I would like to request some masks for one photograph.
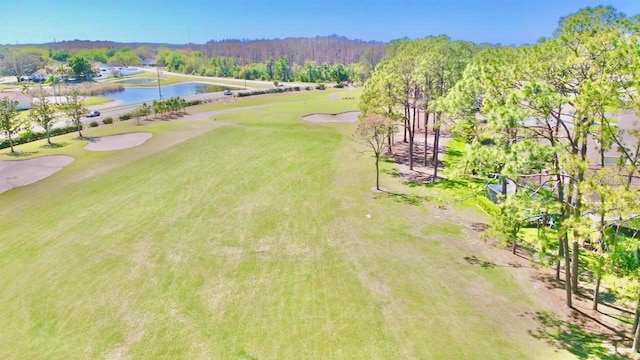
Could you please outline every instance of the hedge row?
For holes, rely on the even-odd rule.
[[[260,95],[276,93],[290,92],[296,90],[296,88],[294,87],[275,87],[277,88],[272,88],[264,90],[256,90],[243,92],[239,92],[235,95],[238,97],[245,97],[249,96]],[[305,87],[306,90],[311,90],[311,88],[309,87]],[[297,91],[299,91],[299,86]]]
[[[35,132],[31,130],[26,130],[19,133],[17,138],[13,138],[13,146],[18,145],[42,139],[47,138],[46,133],[40,132]],[[51,129],[50,132],[50,136],[55,136],[69,133],[73,132],[78,131],[78,127],[74,125],[64,127]],[[9,140],[5,139],[0,142],[0,149],[10,148]]]

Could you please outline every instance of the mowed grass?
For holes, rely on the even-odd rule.
[[[461,227],[434,219],[424,207],[372,194],[373,160],[353,150],[362,150],[351,140],[354,124],[306,124],[299,119],[305,113],[345,111],[356,108],[353,101],[337,100],[326,93],[304,93],[243,100],[219,107],[251,106],[246,110],[215,115],[216,120],[159,122],[139,128],[125,123],[88,130],[92,136],[128,131],[152,131],[155,136],[141,147],[116,152],[87,153],[76,139],[59,138],[68,145],[54,149],[42,149],[37,142],[21,149],[39,154],[68,153],[77,161],[46,181],[0,194],[0,333],[0,359],[94,359],[98,358],[249,359],[546,358],[564,356],[526,333],[533,325],[523,314],[537,310],[533,300],[525,297],[504,268],[485,269],[467,264],[461,258],[467,253]],[[384,185],[399,191],[406,190],[397,180],[384,175]],[[217,110],[209,105],[195,109],[201,111]]]

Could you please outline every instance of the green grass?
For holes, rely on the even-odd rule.
[[[83,103],[84,106],[89,106],[101,104],[106,103],[113,101],[113,99],[102,97],[95,96],[91,96],[86,99]]]
[[[357,154],[351,136],[355,124],[307,124],[299,116],[315,112],[338,112],[356,108],[353,100],[333,100],[329,92],[315,92],[247,98],[228,103],[194,107],[192,112],[217,111],[215,119],[161,121],[139,128],[127,122],[86,130],[90,137],[132,131],[151,131],[155,136],[140,147],[115,152],[89,153],[73,133],[54,138],[66,146],[44,149],[41,141],[18,147],[29,156],[68,154],[77,158],[73,164],[46,180],[1,194],[0,229],[4,241],[0,242],[0,358],[22,359],[43,358],[52,359],[122,357],[138,358],[293,359],[555,358],[569,355],[528,334],[537,322],[523,314],[537,311],[534,301],[525,295],[506,268],[478,266],[463,260],[474,253],[462,226],[435,219],[422,205],[430,199],[419,194],[424,191],[436,192],[438,188],[409,188],[390,176],[383,176],[384,186],[418,201],[375,196],[369,189],[374,181],[370,157]],[[243,111],[227,112],[245,106]]]

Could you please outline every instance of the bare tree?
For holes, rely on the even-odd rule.
[[[368,146],[370,150],[374,153],[375,158],[376,176],[376,189],[380,191],[379,178],[379,161],[385,146],[387,137],[390,131],[392,131],[394,125],[393,121],[381,115],[375,114],[366,114],[360,121],[356,130],[356,137],[363,143]]]

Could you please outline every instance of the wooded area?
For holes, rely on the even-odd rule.
[[[413,146],[416,125],[420,126],[420,108],[424,114],[423,125],[434,134],[433,148],[437,149],[440,130],[444,125],[467,143],[467,150],[460,169],[450,169],[450,176],[499,185],[498,204],[489,206],[492,235],[511,245],[515,254],[525,226],[537,228],[537,236],[524,245],[541,264],[554,264],[558,280],[563,269],[567,307],[573,307],[573,296],[583,291],[579,274],[589,275],[593,282],[593,309],[597,309],[601,285],[605,283],[620,301],[632,301],[640,305],[639,243],[636,234],[627,230],[636,228],[639,216],[640,104],[636,89],[640,86],[640,22],[610,7],[585,8],[561,20],[553,38],[540,40],[536,45],[519,47],[477,46],[440,37],[394,42],[366,85],[360,107],[365,114],[378,113],[396,121],[401,128],[401,140],[409,144],[409,167],[413,168],[415,156]],[[633,350],[638,351],[640,338],[639,313],[636,306]],[[438,163],[438,151],[433,151],[430,161]],[[487,190],[484,186],[475,190],[483,195]],[[437,165],[432,180],[438,181]],[[388,142],[392,143],[394,134],[388,133]],[[425,146],[424,161],[429,160]]]

